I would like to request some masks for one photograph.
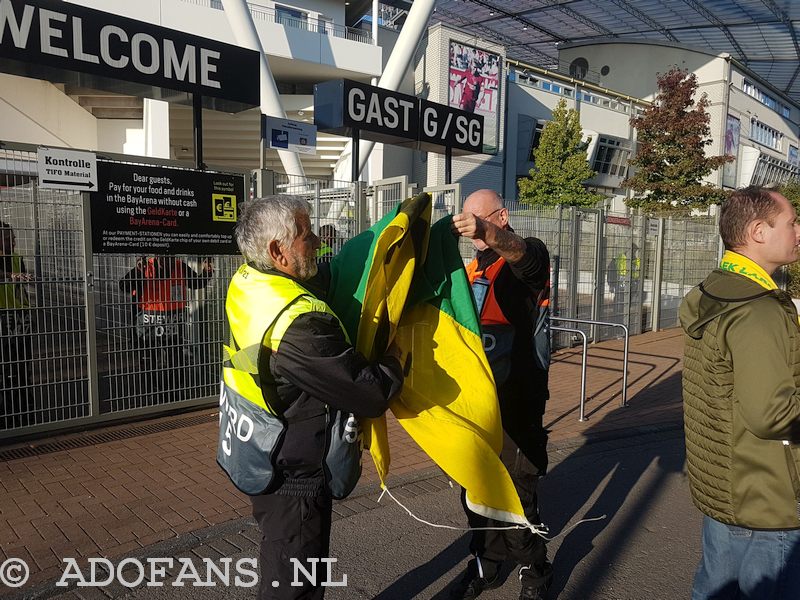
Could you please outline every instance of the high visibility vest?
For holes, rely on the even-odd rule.
[[[23,283],[19,282],[6,282],[0,284],[0,309],[15,309],[26,308],[29,306],[27,294]],[[22,260],[19,255],[11,254],[12,273],[22,273]]]
[[[500,386],[510,374],[512,348],[516,330],[504,314],[495,295],[494,284],[506,262],[504,258],[500,257],[483,271],[478,270],[478,259],[474,259],[465,269],[472,288],[481,325],[484,348],[495,378],[496,385]],[[539,298],[531,299],[536,303],[537,315],[532,331],[535,366],[543,370],[549,369],[551,349],[550,338],[549,299],[549,285]]]
[[[287,329],[298,316],[312,311],[334,315],[328,306],[291,278],[263,273],[245,264],[241,266],[230,282],[226,300],[226,315],[230,332],[230,343],[223,346],[223,370],[220,397],[220,424],[217,460],[239,490],[250,495],[259,495],[268,490],[275,473],[273,459],[287,426],[291,426],[277,408],[281,403],[272,374],[259,372],[258,364],[268,364],[268,356],[262,361],[262,352],[277,351]],[[361,474],[361,453],[358,422],[354,417],[326,405],[328,446],[323,467],[328,487],[335,498],[346,497],[355,486]]]
[[[627,277],[628,273],[628,260],[627,255],[623,252],[618,255],[616,259],[616,268],[619,278]],[[638,279],[640,270],[640,260],[637,256],[633,261],[633,266],[631,275],[633,279]]]
[[[316,252],[316,257],[321,258],[327,256],[333,256],[333,249],[330,245],[325,242],[321,242],[320,247]]]
[[[142,297],[137,299],[141,312],[163,312],[178,311],[184,309],[187,304],[186,267],[182,261],[176,259],[168,276],[160,277],[158,272],[155,258],[149,258],[144,266],[143,273],[144,280],[141,287]]]

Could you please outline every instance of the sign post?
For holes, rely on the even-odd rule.
[[[353,128],[351,135],[352,142],[351,163],[351,182],[355,182],[359,180],[360,151],[360,133],[358,128]]]
[[[431,152],[445,153],[446,184],[452,181],[452,156],[481,153],[483,148],[484,126],[483,116],[416,97],[348,80],[336,80],[315,85],[314,96],[315,123],[320,131],[351,137],[353,141],[352,162],[352,180],[357,181],[359,159],[358,144],[361,139],[390,144]]]
[[[193,93],[193,136],[194,150],[195,168],[199,170],[205,170],[206,166],[203,161],[202,108],[202,96],[197,93]]]

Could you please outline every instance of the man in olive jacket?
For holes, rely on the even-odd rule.
[[[787,199],[776,192],[756,187],[736,191],[722,207],[719,230],[726,250],[719,267],[685,297],[680,309],[680,322],[686,334],[683,379],[684,412],[688,474],[694,504],[705,514],[702,532],[702,557],[695,576],[692,600],[726,598],[800,598],[800,445],[800,330],[797,311],[789,295],[778,289],[771,276],[775,270],[798,259],[800,232],[796,212]]]

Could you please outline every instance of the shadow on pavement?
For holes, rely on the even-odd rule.
[[[462,535],[429,561],[407,573],[375,596],[373,600],[398,600],[418,597],[423,591],[442,577],[465,558],[469,552],[469,535]],[[449,586],[434,598],[439,599],[448,598]]]
[[[581,524],[566,534],[554,556],[549,556],[554,566],[554,581],[547,598],[557,598],[569,581],[571,598],[592,598],[596,586],[604,576],[601,565],[612,565],[626,542],[626,533],[636,528],[654,501],[662,492],[669,474],[682,472],[685,455],[682,442],[679,455],[662,456],[652,444],[644,444],[639,452],[615,452],[613,440],[608,449],[601,449],[592,444],[581,446],[550,470],[540,484],[540,508],[543,518],[555,535],[580,519],[606,515],[606,519]],[[661,390],[674,392],[680,373],[676,373],[647,390],[648,399],[670,396],[658,394]],[[653,461],[657,461],[658,475],[632,498],[628,498],[644,472]],[[614,522],[613,536],[599,544],[594,542],[612,522],[626,498],[628,502],[622,522]],[[593,551],[602,552],[602,559],[589,562],[589,568],[573,578],[574,569]],[[620,408],[610,413],[586,430],[586,435],[590,438],[594,430],[603,431],[603,421],[613,416],[615,412],[630,408]],[[616,443],[617,449],[631,444],[623,439]],[[606,455],[606,460],[597,460],[599,452]],[[619,455],[616,459],[608,460],[607,456]]]

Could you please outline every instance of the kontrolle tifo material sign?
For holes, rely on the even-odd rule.
[[[184,254],[212,255],[217,254],[238,254],[238,249],[233,238],[233,232],[244,197],[244,177],[238,175],[110,162],[98,161],[98,191],[90,194],[93,248],[94,253],[134,253],[143,255]]]
[[[314,105],[315,123],[319,131],[349,136],[357,129],[361,139],[415,148],[425,151],[442,152],[448,147],[453,148],[453,155],[479,153],[483,150],[484,121],[483,116],[408,95],[349,80],[336,80],[314,85]]]
[[[97,191],[96,154],[92,152],[42,147],[38,147],[38,187],[43,188],[84,191]]]

